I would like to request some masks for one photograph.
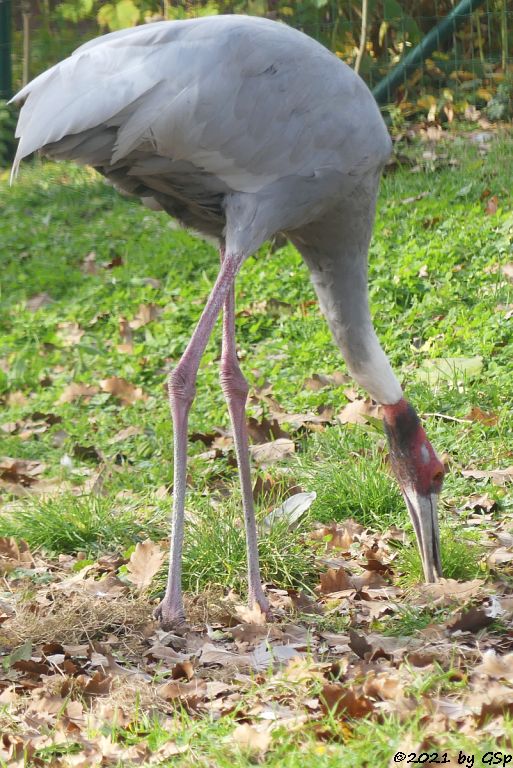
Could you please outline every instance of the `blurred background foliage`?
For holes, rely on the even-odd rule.
[[[221,13],[241,13],[262,16],[282,21],[316,38],[351,66],[355,65],[360,46],[359,72],[372,88],[403,59],[406,54],[455,6],[452,0],[292,0],[110,0],[12,0],[13,23],[11,49],[14,90],[46,68],[70,54],[79,44],[99,34],[148,22],[166,19],[181,19]],[[407,119],[422,117],[449,121],[470,109],[485,110],[490,120],[508,119],[512,112],[513,80],[513,0],[486,0],[480,7],[468,15],[463,25],[409,77],[395,93],[389,113],[397,125]],[[6,139],[2,150],[2,134],[6,134],[9,121],[0,104],[0,151],[5,153]],[[362,44],[362,4],[366,4],[365,38]]]
[[[15,88],[21,85],[26,76],[31,77],[66,56],[79,44],[101,33],[155,20],[178,19],[222,13],[241,13],[264,16],[282,21],[316,38],[350,65],[354,65],[360,43],[362,0],[168,0],[115,0],[108,2],[93,0],[13,0],[13,79]],[[468,21],[424,66],[396,95],[399,103],[413,87],[416,92],[448,87],[470,92],[483,88],[478,100],[490,100],[498,85],[507,77],[513,52],[513,0],[488,0],[468,17]],[[359,72],[372,87],[451,10],[454,4],[451,0],[368,0],[366,40]],[[29,34],[29,45],[22,40]],[[30,62],[23,61],[28,53]]]

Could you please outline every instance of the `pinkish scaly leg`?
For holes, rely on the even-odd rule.
[[[208,299],[200,319],[185,351],[178,364],[169,376],[168,385],[171,410],[174,428],[174,473],[173,506],[170,554],[167,588],[163,599],[155,613],[164,629],[171,629],[185,623],[181,583],[187,460],[188,416],[195,393],[195,383],[199,363],[218,315],[229,291],[233,286],[236,275],[245,257],[238,254],[228,254],[224,259],[217,279]]]
[[[250,608],[257,604],[265,615],[270,615],[269,603],[263,592],[260,575],[257,533],[252,489],[249,450],[245,408],[248,394],[248,384],[241,371],[236,352],[235,327],[235,299],[234,284],[232,283],[225,299],[223,315],[223,329],[220,374],[222,388],[226,399],[231,420],[241,487],[245,526],[248,574],[248,595]],[[221,248],[221,264],[225,256]]]

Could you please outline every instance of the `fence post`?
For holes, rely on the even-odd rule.
[[[11,56],[11,0],[0,0],[0,98],[10,98],[12,95],[12,79]]]

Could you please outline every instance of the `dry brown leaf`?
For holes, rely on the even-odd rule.
[[[486,470],[479,470],[473,469],[465,470],[461,470],[461,474],[465,477],[469,477],[480,480],[482,479],[491,480],[495,485],[504,486],[513,481],[513,465],[504,469]]]
[[[105,695],[109,693],[112,687],[113,680],[111,676],[105,674],[98,669],[91,678],[84,675],[79,675],[76,679],[77,684],[82,688],[84,694],[92,696]]]
[[[477,421],[482,423],[488,426],[492,426],[497,424],[498,420],[497,414],[490,412],[486,412],[482,410],[479,406],[473,406],[470,411],[465,418],[471,421]]]
[[[495,567],[513,562],[513,551],[504,547],[497,547],[487,558],[487,565],[492,569],[497,568]]]
[[[162,311],[160,307],[154,304],[140,304],[137,312],[133,320],[129,322],[129,326],[132,330],[136,330],[148,324],[159,317]]]
[[[244,604],[235,606],[235,614],[237,618],[245,624],[261,626],[267,624],[267,616],[256,602],[252,607],[250,607]]]
[[[58,324],[60,338],[63,340],[64,346],[69,347],[73,346],[79,343],[85,332],[77,322],[62,322]]]
[[[441,578],[438,582],[421,585],[418,589],[419,598],[413,602],[423,605],[433,603],[440,605],[448,605],[455,603],[467,602],[469,600],[478,596],[484,596],[489,592],[483,579],[476,579],[466,582],[462,582],[452,579],[445,579]]]
[[[39,477],[44,471],[46,467],[42,462],[25,459],[18,459],[10,457],[3,457],[0,461],[0,480],[4,483],[18,485],[25,487],[29,487],[33,485],[38,481]]]
[[[251,656],[248,654],[242,654],[227,650],[225,647],[208,642],[202,646],[199,662],[202,665],[219,665],[217,666],[239,669],[249,669],[252,665]]]
[[[173,680],[185,679],[189,681],[193,678],[194,674],[194,667],[190,661],[180,661],[173,667],[171,675]]]
[[[344,718],[359,718],[364,717],[372,712],[374,708],[373,702],[369,698],[364,695],[357,693],[354,688],[350,688],[339,683],[328,683],[323,686],[320,696],[321,705],[325,712],[331,712],[335,717]]]
[[[259,421],[251,416],[249,419],[247,425],[248,432],[253,442],[253,443],[264,444],[271,440],[276,440],[282,438],[290,439],[290,437],[288,433],[282,430],[276,418],[271,421],[270,420],[263,416]]]
[[[327,594],[355,589],[352,580],[348,575],[344,567],[341,567],[337,569],[331,568],[326,572],[321,574],[320,579],[320,592],[323,594]]]
[[[118,432],[109,440],[109,444],[113,444],[124,441],[134,436],[139,435],[143,433],[143,428],[132,425],[122,429]]]
[[[364,526],[351,519],[339,524],[335,523],[329,526],[323,526],[317,529],[311,534],[311,538],[317,541],[324,541],[328,550],[335,549],[339,549],[345,552],[349,551],[351,546],[357,537],[364,531]]]
[[[23,540],[16,540],[12,537],[0,537],[0,573],[4,573],[18,567],[30,568],[34,566],[34,561],[27,543]]]
[[[370,658],[373,653],[373,647],[368,642],[364,636],[359,634],[352,629],[349,629],[349,646],[361,659]]]
[[[44,291],[33,296],[27,300],[25,305],[27,310],[31,312],[35,312],[41,308],[48,305],[53,301],[50,295]]]
[[[161,567],[164,560],[164,554],[161,550],[159,545],[149,539],[145,541],[137,543],[134,551],[131,555],[127,567],[127,579],[141,590],[143,590],[149,587],[154,577]]]
[[[477,665],[474,670],[474,675],[485,675],[494,679],[503,679],[509,682],[513,682],[513,653],[506,654],[502,656],[498,656],[493,650],[488,650],[483,654],[483,658],[481,664]]]
[[[306,379],[304,385],[306,389],[313,391],[318,391],[325,387],[338,387],[346,385],[351,382],[351,378],[346,374],[336,371],[332,374],[320,374],[314,373],[311,378]]]
[[[485,209],[485,215],[496,215],[499,205],[499,200],[497,195],[492,195],[487,201]]]
[[[487,494],[472,494],[463,506],[462,509],[469,509],[481,511],[488,513],[496,510],[498,506],[497,501]]]
[[[163,698],[169,700],[179,699],[193,708],[205,697],[207,689],[207,684],[205,680],[201,679],[194,679],[188,682],[172,681],[166,683],[158,688],[158,694]]]
[[[343,424],[367,424],[370,419],[381,419],[381,411],[380,406],[370,399],[357,399],[348,403],[337,416],[338,421]]]
[[[131,405],[139,400],[145,399],[145,396],[141,388],[132,384],[124,378],[115,377],[111,377],[100,381],[100,386],[103,391],[106,392],[119,399],[123,405]]]
[[[502,265],[501,270],[505,277],[511,280],[513,280],[513,262]]]
[[[82,397],[89,399],[99,392],[98,388],[96,386],[73,382],[67,386],[59,398],[58,397],[57,404],[71,403]]]
[[[468,610],[461,613],[459,617],[453,622],[448,625],[449,631],[453,632],[457,631],[470,632],[474,633],[488,626],[493,622],[494,618],[482,608],[473,607]]]
[[[269,750],[271,742],[271,735],[267,730],[259,729],[246,723],[237,726],[232,733],[230,738],[243,750],[262,755]]]
[[[9,407],[25,406],[28,402],[28,397],[20,390],[8,393],[6,398],[6,402]]]
[[[295,446],[292,440],[284,438],[280,438],[274,441],[250,446],[250,452],[253,459],[257,465],[264,466],[280,461],[294,454],[295,450]]]

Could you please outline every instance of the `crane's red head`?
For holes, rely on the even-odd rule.
[[[397,404],[383,406],[385,431],[389,442],[391,463],[407,505],[414,527],[422,560],[426,582],[433,582],[442,575],[437,507],[437,501],[443,482],[444,468],[434,451],[415,411],[406,400],[401,399]]]

